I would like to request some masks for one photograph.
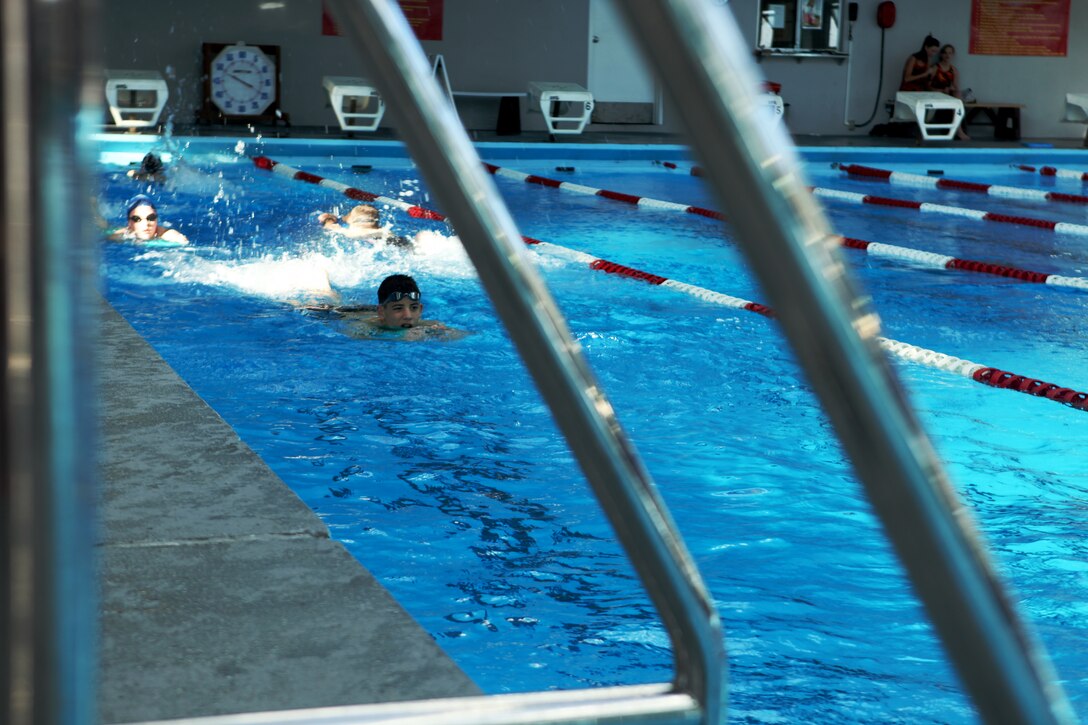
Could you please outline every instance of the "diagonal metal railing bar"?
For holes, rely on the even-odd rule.
[[[829,222],[803,182],[800,164],[784,128],[762,123],[753,93],[757,80],[747,46],[727,9],[701,0],[632,0],[619,4],[649,60],[668,87],[709,178],[732,222],[748,259],[779,314],[785,332],[832,421],[881,520],[979,712],[987,721],[1033,723],[1073,722],[1072,711],[1042,650],[1017,616],[993,568],[966,508],[958,499],[931,444],[911,410],[878,343],[880,320],[854,288],[838,256]]]
[[[703,706],[706,722],[716,722],[721,689],[721,640],[716,613],[695,566],[649,476],[617,422],[614,411],[593,376],[521,242],[521,237],[451,105],[430,75],[425,56],[396,5],[378,0],[363,1],[337,0],[329,4],[344,33],[360,53],[398,121],[398,127],[414,160],[454,225],[494,305],[587,478],[662,619],[674,649],[676,690],[689,693]]]

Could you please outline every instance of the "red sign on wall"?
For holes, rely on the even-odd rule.
[[[409,23],[419,40],[441,40],[443,27],[443,0],[399,0],[399,4]]]
[[[441,40],[443,24],[443,0],[399,0],[402,11],[419,40]],[[322,7],[322,35],[340,35],[339,30],[323,2]]]
[[[971,30],[969,50],[971,54],[1023,56],[1066,56],[1069,26],[1070,0],[1034,0],[1027,2],[1020,0],[972,0]]]

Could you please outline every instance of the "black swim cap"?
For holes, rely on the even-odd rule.
[[[377,297],[379,304],[383,304],[389,297],[395,293],[413,293],[418,296],[420,291],[414,279],[409,276],[401,274],[395,274],[389,276],[383,280],[378,289]]]
[[[140,168],[140,173],[149,174],[155,174],[161,172],[164,167],[160,158],[154,154],[149,152],[145,156],[142,161]]]

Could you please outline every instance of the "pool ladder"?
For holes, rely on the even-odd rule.
[[[880,321],[853,289],[834,248],[832,230],[804,184],[795,152],[783,127],[763,124],[753,64],[729,12],[705,0],[628,0],[618,3],[661,78],[666,79],[695,150],[802,364],[983,720],[990,722],[1029,723],[1074,722],[1072,712],[1042,652],[1015,615],[966,513],[904,397],[877,342]],[[671,683],[195,718],[200,723],[526,723],[717,723],[724,719],[722,640],[716,611],[674,524],[572,338],[452,107],[433,81],[427,61],[397,5],[387,0],[328,0],[343,33],[355,44],[387,102],[399,110],[400,131],[426,180],[449,215],[494,304],[662,618],[673,647],[676,673]],[[7,383],[16,393],[26,386],[19,363],[36,334],[63,329],[63,302],[49,297],[36,317],[21,305],[31,297],[13,286],[20,274],[44,283],[46,269],[64,269],[63,250],[33,249],[21,221],[8,214],[9,310],[45,324],[24,337],[9,338]],[[63,496],[48,497],[10,538],[9,550],[50,545],[51,526],[82,521]],[[85,692],[65,691],[66,663],[46,657],[38,684],[64,698],[51,722],[66,722]],[[63,475],[81,455],[67,444],[54,442],[41,453],[25,453],[7,472],[53,463]],[[7,420],[61,421],[64,389],[58,389],[59,407],[41,415],[12,398],[4,401]],[[56,365],[55,386],[76,375],[62,359],[69,350],[53,346],[42,357]],[[5,210],[32,208],[21,184],[6,184]],[[19,68],[4,72],[6,100],[29,99],[29,88],[18,87]],[[15,29],[28,3],[5,3],[5,19]],[[47,166],[40,188],[63,189],[63,181]],[[65,592],[44,592],[38,605],[55,608]],[[24,37],[4,30],[5,47],[23,50]],[[24,480],[12,479],[12,502],[31,488]],[[62,104],[49,119],[76,118],[76,109]],[[19,156],[12,173],[33,169],[33,159]],[[63,562],[72,571],[79,569],[76,555]]]

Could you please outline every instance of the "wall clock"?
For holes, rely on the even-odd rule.
[[[280,73],[280,55],[278,46],[262,45],[204,43],[203,48],[205,91],[204,106],[200,114],[205,121],[217,120],[249,122],[262,121],[275,123],[282,115],[277,113],[279,109]]]

